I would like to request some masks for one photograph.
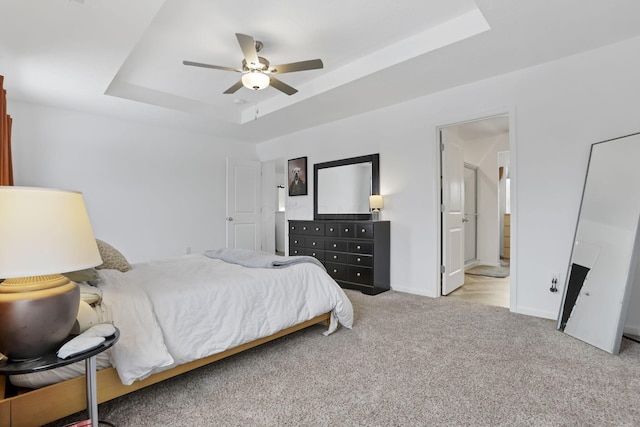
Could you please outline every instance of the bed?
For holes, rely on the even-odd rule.
[[[97,386],[99,403],[109,400],[321,322],[327,322],[326,336],[340,325],[351,328],[353,320],[353,309],[349,300],[341,289],[318,262],[309,257],[282,257],[242,250],[218,250],[137,264],[128,271],[101,268],[98,280],[81,286],[83,293],[97,293],[102,301],[94,307],[100,322],[114,322],[120,331],[120,341],[98,358]],[[41,425],[85,409],[84,363],[67,368],[11,377],[11,383],[30,391],[0,400],[0,427]],[[0,397],[4,396],[5,383],[0,383]]]

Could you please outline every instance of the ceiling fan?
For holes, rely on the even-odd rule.
[[[289,95],[295,94],[298,90],[271,76],[274,74],[279,74],[323,68],[322,60],[318,59],[271,66],[267,59],[258,56],[258,52],[262,49],[263,43],[259,41],[255,41],[252,36],[236,33],[237,38],[244,56],[242,63],[242,68],[234,68],[200,63],[189,61],[183,61],[183,65],[202,67],[242,73],[241,80],[222,93],[227,94],[233,94],[243,86],[253,90],[260,90],[265,88],[271,86]]]

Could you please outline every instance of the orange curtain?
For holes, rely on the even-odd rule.
[[[12,119],[7,113],[6,92],[3,86],[4,76],[0,75],[0,185],[7,186],[13,186],[13,173],[11,147],[11,131]]]

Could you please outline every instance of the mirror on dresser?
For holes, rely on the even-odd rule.
[[[598,143],[592,145],[568,273],[558,320],[558,329],[570,335],[613,354],[619,353],[632,288],[635,281],[635,270],[638,258],[638,224],[640,216],[640,193],[638,186],[640,175],[638,164],[640,157],[640,133]]]
[[[379,173],[379,154],[368,155],[315,164],[314,169],[314,219],[321,220],[349,219],[354,220],[368,220],[372,218],[369,207],[369,196],[373,194],[380,194]]]

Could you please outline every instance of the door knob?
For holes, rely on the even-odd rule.
[[[233,221],[233,217],[227,217],[227,219],[226,217],[227,221]]]
[[[469,219],[467,218],[463,218],[462,221],[463,223],[468,222],[469,222]]]

